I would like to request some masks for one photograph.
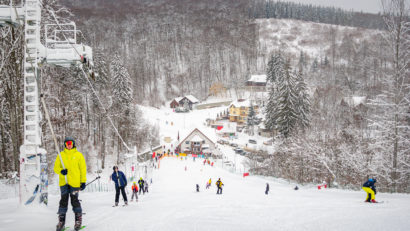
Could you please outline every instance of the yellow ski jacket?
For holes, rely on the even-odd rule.
[[[54,164],[54,172],[59,175],[59,186],[63,186],[67,184],[74,188],[79,188],[81,184],[86,182],[86,163],[82,153],[78,152],[75,147],[70,150],[65,148],[60,154],[62,158],[64,165],[67,170],[67,182],[66,184],[65,177],[62,173],[61,175],[61,170],[63,170],[63,166],[61,163],[60,158],[61,157],[57,156]]]

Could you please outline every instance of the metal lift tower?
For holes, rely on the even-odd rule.
[[[41,147],[42,143],[40,122],[42,118],[39,105],[39,94],[38,81],[40,73],[37,66],[41,62],[46,62],[50,64],[66,67],[74,65],[82,65],[86,59],[89,66],[92,66],[92,51],[91,47],[76,43],[76,36],[77,30],[74,22],[62,25],[58,24],[46,25],[45,32],[46,45],[41,44],[40,37],[41,15],[41,4],[40,0],[26,0],[24,5],[20,6],[13,6],[13,1],[11,0],[9,5],[0,5],[0,26],[11,26],[15,27],[24,26],[25,35],[24,40],[24,59],[23,63],[24,75],[24,131],[23,144],[20,148],[20,204],[28,205],[34,202],[47,204],[48,200],[48,193],[47,158],[46,151]],[[58,34],[64,33],[63,40]],[[60,26],[64,26],[64,31]]]

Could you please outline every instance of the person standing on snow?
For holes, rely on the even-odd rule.
[[[78,198],[78,194],[80,190],[84,190],[86,186],[86,164],[83,154],[77,151],[75,144],[75,140],[71,137],[66,137],[64,141],[64,149],[57,157],[54,164],[54,172],[59,175],[59,183],[61,194],[61,198],[59,203],[58,216],[59,221],[55,230],[60,231],[64,229],[69,197],[71,198],[71,204],[73,208],[73,212],[75,213],[75,221],[74,230],[80,230],[82,222],[82,210],[80,202]]]
[[[366,202],[378,203],[375,200],[375,194],[377,193],[376,191],[375,182],[376,184],[376,179],[374,179],[370,178],[364,183],[362,189],[367,193],[367,197],[365,201]]]
[[[115,206],[118,206],[119,200],[120,190],[126,206],[127,204],[128,206],[127,197],[127,196],[125,192],[125,188],[127,185],[127,181],[125,176],[123,172],[118,170],[118,167],[114,165],[113,170],[114,171],[111,177],[115,184],[116,193],[115,198]]]
[[[220,177],[216,183],[217,187],[218,187],[217,192],[217,194],[222,194],[222,186],[224,185],[220,179]]]
[[[142,178],[141,176],[139,180],[138,181],[139,189],[139,193],[140,195],[142,190],[143,194],[145,193],[144,188],[144,184],[145,182]]]
[[[196,191],[199,192],[199,186],[200,185],[196,184]]]
[[[138,187],[136,183],[137,182],[133,182],[133,184],[131,188],[132,189],[132,193],[131,202],[132,202],[134,197],[136,198],[136,202],[138,202],[138,194],[137,196],[138,191]]]
[[[266,187],[265,194],[268,195],[269,189],[269,185],[270,184],[266,183]]]
[[[148,181],[144,181],[144,193],[148,193]]]

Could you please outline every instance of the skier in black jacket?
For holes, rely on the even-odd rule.
[[[270,184],[266,183],[266,187],[265,194],[268,195],[269,189],[269,185]]]
[[[144,188],[145,190],[144,186],[145,182],[142,178],[142,177],[138,180],[139,188],[139,193],[140,195],[142,190],[143,194],[145,194],[145,191]]]

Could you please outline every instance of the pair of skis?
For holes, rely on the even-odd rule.
[[[123,207],[128,206],[128,204],[124,204],[124,205],[121,206]],[[120,207],[118,205],[114,205],[111,207]]]
[[[68,227],[64,227],[61,231],[69,231],[70,229],[70,227],[66,226]],[[80,229],[75,230],[74,228],[74,231],[82,230],[87,226],[81,226]]]

